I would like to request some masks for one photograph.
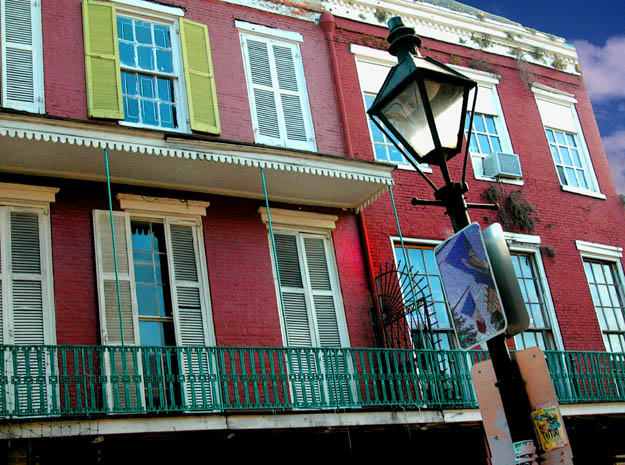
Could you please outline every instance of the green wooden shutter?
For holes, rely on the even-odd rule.
[[[139,339],[138,334],[137,307],[134,286],[134,271],[132,262],[130,224],[128,214],[123,212],[113,212],[121,307],[121,316],[123,331],[123,345],[120,326],[120,310],[118,304],[110,214],[108,210],[94,210],[94,229],[96,256],[96,264],[102,344],[113,346],[137,346]],[[106,368],[111,381],[107,386],[109,406],[118,405],[122,408],[132,409],[138,406],[144,395],[142,384],[134,382],[133,377],[142,373],[137,351],[113,348],[106,353]],[[128,390],[123,382],[129,382]]]
[[[214,74],[213,70],[208,30],[206,25],[180,18],[179,22],[182,45],[182,51],[191,129],[218,135],[220,131],[220,124]]]
[[[43,72],[42,59],[40,3],[29,0],[9,0],[1,2],[2,26],[1,30],[2,54],[2,80],[3,86],[2,103],[4,107],[33,112],[43,112]]]
[[[167,229],[170,243],[171,257],[170,270],[173,303],[178,342],[179,346],[191,348],[182,353],[182,371],[185,376],[184,386],[186,405],[198,409],[212,409],[213,399],[212,386],[208,380],[211,366],[214,367],[213,356],[206,348],[209,344],[208,332],[206,319],[207,305],[204,298],[202,286],[202,276],[198,258],[199,248],[193,226],[173,223],[167,220]]]
[[[124,115],[119,60],[115,6],[111,3],[83,0],[83,24],[88,111],[89,117],[115,119],[124,120]]]

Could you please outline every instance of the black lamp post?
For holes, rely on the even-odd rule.
[[[398,148],[419,172],[418,163],[428,163],[440,166],[445,185],[439,189],[433,185],[438,202],[413,199],[413,203],[437,204],[445,207],[456,232],[471,224],[467,208],[480,205],[467,205],[464,194],[469,190],[465,182],[452,182],[447,166],[447,161],[461,152],[470,90],[476,87],[475,82],[443,64],[429,57],[422,57],[418,51],[421,41],[414,33],[414,29],[403,25],[401,18],[395,17],[388,21],[389,33],[389,52],[398,57],[398,64],[392,68],[368,112],[371,118]],[[506,346],[504,335],[500,335],[487,342],[513,444],[534,439],[534,433],[529,400],[517,365],[511,358]],[[470,129],[473,116],[471,111]]]

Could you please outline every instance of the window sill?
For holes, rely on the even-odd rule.
[[[501,182],[507,184],[519,186],[523,186],[525,181],[521,179],[499,178],[483,176],[483,175],[474,174],[474,178],[479,181],[496,182]]]
[[[388,161],[375,159],[376,162],[386,163],[395,165],[399,170],[412,171],[416,171],[416,170],[412,165],[405,163],[397,163],[392,161]],[[433,173],[432,169],[429,165],[425,164],[424,165],[420,165],[420,168],[422,172],[427,173]]]
[[[128,122],[121,120],[118,121],[119,125],[129,127],[149,130],[160,131],[170,133],[190,134],[190,131],[185,129],[179,128],[169,128],[154,126],[145,125],[141,124]]]
[[[585,189],[568,186],[561,185],[561,190],[567,192],[586,196],[600,199],[605,200],[606,196],[599,192],[595,192]]]

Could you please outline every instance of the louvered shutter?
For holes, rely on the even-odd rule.
[[[301,351],[296,347],[315,347],[314,335],[308,300],[304,284],[298,249],[297,235],[275,233],[274,237],[281,288],[283,307],[286,344],[291,349],[287,352],[293,372],[291,374],[294,401],[300,406],[314,405],[319,402],[321,390],[316,374],[318,373],[318,358],[309,351]]]
[[[208,30],[206,25],[194,22],[181,18],[179,21],[182,46],[182,53],[191,129],[218,135],[220,131],[220,124],[214,74],[213,70]]]
[[[303,235],[303,241],[308,275],[312,297],[316,326],[318,345],[323,348],[338,348],[348,346],[342,339],[337,313],[337,305],[336,296],[339,289],[334,289],[327,259],[328,255],[326,248],[327,244],[324,238],[310,235]],[[323,354],[328,356],[322,358],[323,371],[327,375],[329,399],[331,403],[342,403],[349,398],[349,384],[346,377],[348,363],[346,353],[332,351]]]
[[[11,342],[17,345],[41,345],[45,344],[44,333],[43,275],[42,271],[39,214],[30,212],[10,211],[9,215],[10,227],[10,249],[12,317]],[[46,379],[47,369],[44,354],[34,350],[29,352],[18,351],[17,366],[13,365],[13,370],[19,377],[32,377],[39,380]],[[40,409],[45,412],[48,387],[43,383],[36,382],[32,384],[21,384],[17,386],[16,400],[21,407],[29,406],[29,410],[36,412]]]
[[[111,3],[83,0],[83,26],[85,57],[85,66],[89,117],[104,118],[123,120],[124,116],[120,73],[115,6]]]
[[[178,345],[187,348],[182,354],[182,373],[185,379],[184,386],[186,405],[194,409],[213,409],[213,393],[211,388],[214,380],[210,380],[210,367],[214,367],[215,363],[209,358],[213,355],[205,348],[210,344],[207,332],[206,315],[207,310],[203,295],[201,273],[198,256],[199,250],[197,238],[193,226],[173,223],[168,220],[167,225],[171,254],[170,273],[172,280],[172,296],[174,303],[174,312],[177,328]]]
[[[94,210],[94,227],[101,333],[103,345],[116,346],[122,345],[122,332],[120,328],[120,311],[123,330],[123,346],[138,346],[138,329],[136,300],[134,292],[134,272],[132,263],[130,226],[128,214],[121,212],[113,212],[121,307],[118,304],[111,224],[109,210]],[[121,408],[137,408],[143,396],[143,389],[137,377],[141,375],[141,368],[138,358],[132,348],[113,348],[107,352],[107,374],[110,380],[108,384],[109,405],[115,405],[118,401]],[[125,383],[129,383],[129,389],[125,389]]]
[[[44,113],[43,97],[43,66],[41,36],[41,23],[40,2],[32,0],[5,0],[1,2],[2,60],[2,106],[32,112]]]
[[[303,72],[298,47],[294,44],[277,42],[260,37],[243,35],[242,36],[253,117],[255,121],[256,142],[305,150],[316,150],[303,76]]]

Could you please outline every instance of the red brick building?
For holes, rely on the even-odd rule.
[[[199,443],[223,451],[274,444],[284,449],[368,453],[382,441],[399,449],[430,443],[449,462],[470,453],[476,464],[486,461],[479,415],[469,376],[471,357],[457,350],[431,249],[452,234],[449,220],[437,206],[411,206],[411,198],[433,198],[430,188],[385,137],[369,123],[365,111],[394,61],[386,51],[386,19],[399,14],[423,39],[422,52],[477,80],[479,87],[467,175],[469,202],[499,202],[516,270],[532,320],[531,329],[510,341],[510,348],[543,347],[548,359],[576,455],[583,458],[598,423],[609,439],[625,404],[622,353],[625,349],[622,253],[625,216],[612,180],[574,48],[558,38],[453,2],[316,2],[149,0],[3,2],[0,129],[0,339],[4,356],[0,380],[0,438],[12,463],[50,463],[70,445],[80,460],[114,461],[128,445],[131,457],[178,457],[180,446],[195,452]],[[397,345],[389,339],[381,271],[408,263],[424,289],[428,344],[420,346],[403,318],[404,343]],[[493,210],[471,210],[472,219],[484,227],[499,220]],[[451,162],[452,178],[462,177],[461,155]],[[422,167],[437,186],[443,183],[436,167]],[[606,462],[622,451],[613,443],[603,451]],[[451,436],[459,447],[444,449]],[[499,170],[494,162],[515,162]]]

